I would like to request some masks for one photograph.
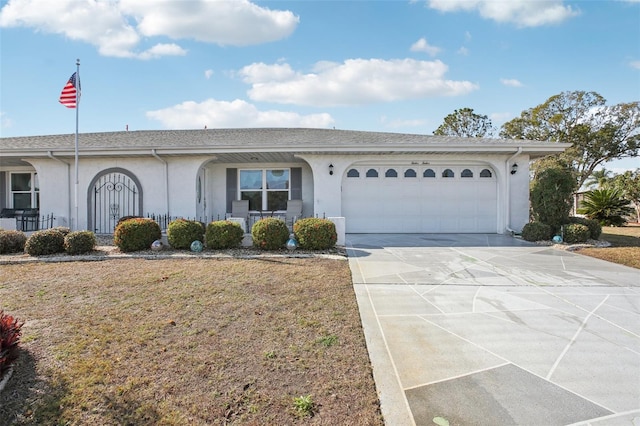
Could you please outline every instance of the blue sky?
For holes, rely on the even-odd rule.
[[[135,130],[250,127],[312,127],[431,134],[454,109],[469,107],[491,118],[495,128],[562,91],[597,91],[610,105],[640,100],[640,0],[615,1],[509,0],[348,1],[326,0],[271,1],[139,0],[101,1],[91,0],[0,0],[1,61],[0,70],[0,126],[1,137],[75,132],[75,111],[58,104],[59,94],[80,58],[81,98],[79,132]],[[640,167],[640,159],[635,158],[605,165],[615,171]]]

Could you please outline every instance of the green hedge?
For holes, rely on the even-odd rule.
[[[121,251],[126,252],[137,251],[149,249],[154,241],[161,239],[161,229],[157,222],[151,219],[145,218],[132,218],[118,223],[114,232],[114,243]]]
[[[295,222],[293,229],[296,239],[300,248],[312,250],[319,250],[328,249],[334,247],[337,240],[337,234],[335,224],[331,221],[327,219],[313,218],[304,218]]]
[[[289,230],[286,224],[283,220],[277,218],[269,217],[257,221],[253,226],[251,232],[254,246],[266,250],[277,250],[285,247],[285,245],[289,237]]]
[[[235,222],[224,220],[219,221],[214,221],[209,223],[206,228],[205,239],[207,248],[212,249],[225,249],[237,247],[241,244],[244,234],[241,225]]]
[[[27,240],[26,234],[24,232],[15,230],[6,230],[0,229],[0,254],[19,253],[24,251],[25,244]]]
[[[201,222],[193,220],[177,219],[168,224],[167,239],[170,246],[176,249],[190,249],[191,243],[197,240],[204,243],[204,237],[205,229]]]
[[[56,229],[48,229],[34,232],[26,241],[24,250],[28,255],[35,256],[46,255],[64,252],[64,241],[65,237],[63,233]]]
[[[97,243],[95,234],[90,231],[85,230],[81,231],[74,231],[67,234],[64,239],[64,248],[67,253],[73,255],[87,253],[93,251]]]
[[[521,236],[524,240],[533,242],[538,241],[543,241],[550,240],[552,235],[552,230],[551,226],[545,224],[540,222],[531,222],[526,224],[523,228]]]

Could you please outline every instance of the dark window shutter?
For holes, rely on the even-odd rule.
[[[4,172],[0,172],[0,208],[4,208],[7,207],[6,204],[7,197],[6,196],[6,173]]]
[[[291,199],[296,200],[302,200],[302,168],[298,167],[296,168],[291,168]]]
[[[229,213],[232,211],[232,201],[237,199],[237,168],[226,168],[226,212]]]

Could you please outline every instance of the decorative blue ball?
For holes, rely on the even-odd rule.
[[[203,243],[198,240],[196,240],[192,242],[190,247],[191,251],[196,252],[201,252],[203,249]]]
[[[296,249],[298,244],[295,238],[291,237],[287,242],[286,244],[286,248],[291,251],[295,250]]]
[[[155,240],[151,245],[151,249],[154,251],[159,251],[163,249],[163,244],[161,240]]]
[[[561,243],[562,241],[562,237],[559,235],[555,235],[552,239],[553,242],[556,243]]]

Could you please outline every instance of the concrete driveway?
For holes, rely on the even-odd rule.
[[[450,235],[446,234],[396,235],[348,234],[347,243],[350,266],[383,414],[387,425],[640,425],[640,271],[569,252],[528,243],[508,236],[489,234]]]

